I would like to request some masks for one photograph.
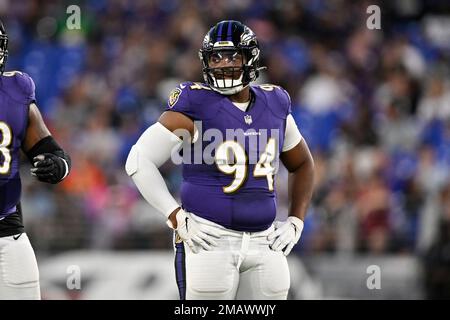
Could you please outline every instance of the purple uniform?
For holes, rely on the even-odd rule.
[[[267,229],[276,218],[276,196],[273,184],[275,171],[270,168],[276,168],[283,144],[287,117],[291,109],[290,99],[286,91],[277,86],[267,85],[251,86],[253,99],[246,113],[233,105],[229,98],[212,90],[205,84],[186,82],[171,92],[167,110],[183,113],[194,121],[201,121],[201,135],[211,129],[221,132],[224,138],[211,153],[212,163],[208,157],[211,141],[207,141],[200,136],[191,149],[191,163],[183,163],[183,180],[181,188],[181,198],[183,209],[233,230],[254,232]],[[220,165],[218,149],[226,142],[227,148],[222,147],[222,151],[230,155],[231,162],[226,166]],[[200,163],[194,162],[196,145],[205,153]],[[233,138],[227,138],[227,129],[241,131]],[[244,164],[238,160],[245,159]],[[239,167],[232,164],[239,163]]]
[[[20,157],[20,150],[25,137],[28,120],[29,104],[35,100],[35,87],[33,81],[27,74],[19,72],[5,72],[0,78],[0,219],[3,218],[16,211],[16,206],[19,203],[21,194],[21,182],[19,173]]]

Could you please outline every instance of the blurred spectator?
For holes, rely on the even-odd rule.
[[[448,121],[450,118],[450,85],[448,77],[444,74],[430,74],[425,84],[425,92],[419,103],[418,110],[420,118],[426,122],[434,120]]]

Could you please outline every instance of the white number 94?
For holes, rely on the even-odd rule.
[[[248,174],[248,170],[247,155],[243,147],[235,141],[225,141],[216,149],[215,161],[218,168],[221,172],[229,175],[233,174],[235,179],[227,186],[223,187],[224,193],[232,193],[238,190],[244,183]],[[258,162],[255,166],[253,173],[253,177],[266,177],[269,190],[273,192],[275,168],[272,163],[276,155],[276,144],[275,139],[270,138],[263,153],[262,153]]]

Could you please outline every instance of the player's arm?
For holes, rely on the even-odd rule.
[[[280,159],[289,172],[289,200],[290,204],[289,209],[289,216],[296,217],[303,221],[304,221],[309,204],[312,196],[314,179],[314,161],[305,139],[302,139],[298,145],[289,151],[281,153]]]
[[[169,160],[173,152],[177,152],[182,146],[182,139],[173,132],[177,130],[185,130],[193,137],[194,125],[191,119],[179,112],[166,111],[160,117],[158,121],[147,129],[141,136],[131,150],[127,159],[126,168],[127,173],[131,177],[145,199],[160,212],[171,222],[173,227],[177,228],[176,214],[181,208],[180,206],[169,192],[163,178],[160,173],[158,168],[167,161]]]
[[[145,199],[150,204],[166,217],[168,225],[177,231],[182,240],[186,242],[195,254],[198,250],[194,243],[201,245],[204,249],[209,250],[211,245],[217,245],[211,237],[219,237],[210,231],[202,230],[180,206],[170,193],[162,176],[158,168],[168,160],[169,160],[173,152],[177,152],[181,147],[183,142],[176,133],[180,133],[184,138],[186,135],[182,133],[187,131],[192,138],[194,135],[194,123],[190,118],[178,112],[166,111],[161,116],[158,121],[147,129],[141,136],[131,150],[128,156],[125,168],[127,173],[132,179]]]
[[[178,130],[185,130],[189,133],[190,137],[194,137],[194,125],[193,120],[183,114],[178,112],[166,111],[160,117],[158,121],[160,123],[166,128],[173,133]],[[177,226],[176,214],[181,208],[179,205],[176,209],[171,212],[168,218],[171,222],[173,227],[176,228]]]
[[[50,133],[44,122],[40,112],[35,103],[31,103],[29,109],[29,119],[25,137],[22,147],[23,150],[32,164],[31,174],[37,177],[39,181],[55,184],[61,181],[69,174],[71,166],[71,161],[70,157],[57,143]]]
[[[276,230],[270,234],[268,238],[272,241],[271,246],[273,250],[282,251],[285,255],[289,254],[293,247],[299,240],[303,229],[305,216],[312,196],[314,180],[314,161],[305,139],[301,135],[291,115],[288,115],[285,142],[280,158],[282,162],[289,172],[289,210],[288,219],[284,222],[280,223],[276,223]]]

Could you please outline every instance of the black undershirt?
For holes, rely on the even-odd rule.
[[[17,207],[17,211],[9,215],[0,221],[0,237],[4,237],[11,236],[17,234],[23,233],[25,232],[23,222],[22,214],[20,204]]]

